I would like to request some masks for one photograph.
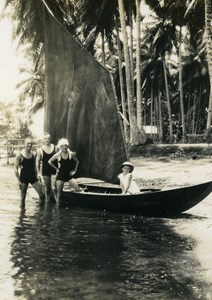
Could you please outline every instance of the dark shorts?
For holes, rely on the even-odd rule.
[[[29,184],[30,183],[32,185],[37,182],[38,182],[38,178],[34,176],[30,177],[31,176],[20,176],[20,179],[21,183],[25,184]]]
[[[56,170],[55,172],[42,172],[42,176],[44,176],[51,177],[51,176],[56,174]]]
[[[51,176],[56,174],[56,170],[49,165],[43,165],[42,170],[42,176],[46,176],[51,177]]]
[[[74,177],[68,174],[58,174],[56,178],[56,180],[61,180],[59,181],[67,182],[72,179],[74,178]]]

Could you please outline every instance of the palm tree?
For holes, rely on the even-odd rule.
[[[128,129],[129,123],[127,120],[127,114],[126,101],[126,97],[124,81],[122,67],[122,45],[120,40],[119,33],[118,16],[116,19],[116,37],[117,43],[118,61],[118,67],[119,73],[118,71],[119,77],[120,90],[120,94],[122,110],[123,118],[122,116],[123,121],[123,125],[125,138],[126,142],[129,143],[129,131]]]
[[[115,20],[117,23],[117,14],[118,10],[120,19],[122,35],[124,52],[124,57],[126,80],[127,102],[128,108],[128,112],[130,127],[130,143],[134,144],[137,143],[138,128],[137,127],[136,117],[134,105],[133,83],[132,76],[132,66],[133,64],[130,55],[126,25],[127,19],[132,19],[130,17],[132,14],[133,9],[131,1],[118,1],[118,7],[116,1],[103,1],[97,2],[94,0],[89,1],[85,1],[82,7],[82,14],[80,20],[86,41],[85,46],[93,45],[95,43],[98,34],[105,32],[105,35],[109,43],[111,43],[112,33],[115,26]],[[121,87],[122,103],[122,108],[125,119],[126,118],[125,111],[125,106],[123,102],[123,87]],[[119,60],[120,81],[122,77],[120,62]],[[118,45],[119,56],[118,56],[121,61],[120,49],[120,45]],[[127,15],[125,8],[131,8]],[[118,27],[116,25],[117,33],[117,39],[119,36]],[[125,125],[125,133],[127,131]]]
[[[186,133],[185,114],[184,93],[183,84],[183,74],[182,76],[183,69],[182,62],[183,58],[182,57],[183,53],[182,50],[182,46],[184,42],[184,37],[183,33],[186,29],[185,26],[187,23],[185,16],[186,9],[185,5],[184,0],[177,0],[176,2],[170,5],[170,10],[172,17],[173,22],[176,27],[177,30],[179,27],[177,37],[178,35],[178,47],[179,67],[179,85],[180,105],[181,116],[182,130],[182,141],[185,142],[186,138]]]
[[[99,1],[92,0],[88,1],[82,1],[79,14],[78,19],[80,30],[81,41],[90,53],[94,55],[95,54],[94,50],[94,46],[98,39],[99,35],[101,35],[102,45],[102,57],[104,57],[104,47],[106,40],[111,47],[112,39],[112,35],[113,31],[116,26],[116,22],[115,17],[117,14],[117,5],[116,1]]]
[[[193,22],[192,21],[195,17],[195,25],[197,24],[198,25],[198,29],[205,29],[205,38],[204,40],[206,47],[207,54],[208,70],[210,81],[210,92],[207,113],[206,133],[206,137],[210,132],[211,131],[212,113],[212,49],[212,28],[211,24],[212,14],[212,4],[211,0],[194,0],[190,1],[187,1],[186,6],[187,4],[187,10],[185,15],[189,18],[190,22],[189,24]],[[195,29],[196,33],[198,31],[196,27]],[[192,36],[194,35],[193,33]]]
[[[151,20],[148,23],[148,30],[145,29],[144,34],[143,40],[143,44],[150,44],[150,51],[152,54],[152,58],[155,63],[155,67],[156,69],[159,59],[162,63],[163,73],[164,78],[165,90],[166,95],[168,112],[169,120],[169,127],[170,141],[174,140],[173,139],[173,135],[172,112],[170,95],[168,77],[168,69],[166,63],[167,57],[173,52],[173,48],[175,41],[175,27],[170,19],[167,19],[166,13],[160,10],[160,18],[157,16],[153,16]],[[144,22],[146,22],[145,20],[144,18]]]
[[[206,127],[206,132],[209,133],[211,132],[212,114],[212,28],[211,24],[212,16],[212,5],[211,0],[205,0],[205,23],[206,41],[206,45],[208,62],[208,66],[210,81],[210,93],[208,109],[208,115]]]
[[[25,1],[19,0],[6,0],[5,5],[12,7],[11,17],[14,21],[14,37],[19,37],[20,41],[20,44],[28,45],[26,52],[28,60],[32,62],[32,68],[27,70],[22,69],[21,71],[29,74],[28,78],[24,81],[19,83],[18,87],[23,89],[20,98],[21,103],[27,96],[31,97],[32,103],[30,110],[30,114],[36,112],[44,103],[44,53],[43,49],[44,37],[44,28],[42,20],[44,18],[43,1],[39,0],[36,1],[32,0]],[[72,2],[64,4],[62,0],[58,1],[54,0],[55,1],[46,0],[51,10],[60,22],[73,34],[75,26],[73,25],[76,20],[74,13],[74,6]]]
[[[127,35],[126,22],[124,5],[123,0],[118,0],[120,18],[122,35],[123,37],[124,56],[125,62],[126,76],[127,96],[128,108],[130,127],[130,143],[133,144],[137,144],[138,140],[138,132],[137,123],[134,105],[133,100],[133,92],[131,76],[130,57],[129,49],[128,44],[128,39]]]
[[[185,105],[187,120],[187,133],[191,133],[193,134],[200,133],[206,129],[202,127],[202,123],[206,121],[204,110],[207,105],[206,101],[207,101],[209,95],[208,93],[210,85],[209,84],[209,78],[207,68],[206,50],[203,43],[203,34],[202,29],[191,38],[188,38],[186,44],[187,45],[185,54],[183,58],[183,77],[185,97]],[[188,125],[192,123],[192,132],[191,130],[191,126]]]
[[[140,0],[136,0],[136,82],[137,108],[137,122],[139,130],[143,129],[142,128],[142,103],[141,84],[141,39],[140,34],[141,36],[140,24],[141,18],[140,9],[140,5],[141,1]]]
[[[58,20],[68,29],[68,31],[75,35],[76,29],[77,28],[76,23],[77,22],[75,14],[79,11],[79,6],[72,1],[69,1],[64,4],[64,0],[36,0],[38,1],[30,0],[26,1],[18,0],[5,0],[5,6],[11,6],[12,8],[11,17],[14,21],[18,21],[15,23],[14,32],[15,36],[20,36],[20,42],[24,44],[28,43],[31,45],[33,52],[39,47],[40,43],[43,43],[44,39],[44,28],[42,20],[44,16],[43,6],[44,7],[43,1],[45,1],[50,9]]]
[[[35,61],[34,66],[27,68],[22,68],[19,70],[23,73],[27,74],[27,78],[20,82],[17,86],[17,87],[21,89],[20,100],[19,98],[20,103],[25,103],[29,98],[31,101],[29,109],[29,117],[31,117],[31,115],[35,113],[44,106],[44,61],[43,48],[43,44],[41,44],[40,50],[36,52],[33,59],[34,63]],[[30,56],[32,55],[30,52]]]

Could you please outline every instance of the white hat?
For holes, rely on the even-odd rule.
[[[124,166],[128,166],[132,169],[130,171],[131,173],[134,169],[134,166],[129,162],[127,161],[128,162],[124,162],[121,166],[122,169]]]
[[[63,145],[69,146],[69,143],[67,139],[63,138],[59,140],[58,143],[58,147],[65,146]]]

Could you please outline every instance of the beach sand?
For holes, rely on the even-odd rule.
[[[197,159],[179,158],[175,159],[165,158],[167,157],[153,158],[138,157],[129,159],[135,167],[133,174],[140,187],[164,188],[162,189],[184,186],[188,186],[212,180],[212,158]],[[13,159],[8,166],[6,159],[0,159],[0,175],[1,189],[8,189],[8,185],[12,183],[16,184],[16,179],[14,174],[13,165]],[[86,182],[94,182],[97,180],[90,180],[86,179]],[[83,183],[83,178],[78,181]]]
[[[143,186],[146,187],[169,188],[181,186],[188,186],[212,180],[212,158],[196,159],[181,158],[175,159],[165,158],[151,158],[139,157],[137,158],[132,158],[131,162],[135,165],[134,176],[141,187]]]

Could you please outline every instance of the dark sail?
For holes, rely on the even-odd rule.
[[[77,175],[80,177],[87,177],[100,179],[111,182],[116,178],[118,172],[120,172],[120,165],[127,159],[122,130],[117,110],[118,110],[115,96],[115,92],[110,73],[93,58],[55,19],[49,12],[45,12],[45,26],[46,30],[45,37],[45,60],[46,64],[45,71],[45,87],[46,91],[45,98],[46,102],[45,111],[45,130],[51,134],[55,143],[61,138],[66,137],[69,141],[71,150],[76,151],[80,162],[79,171]]]

